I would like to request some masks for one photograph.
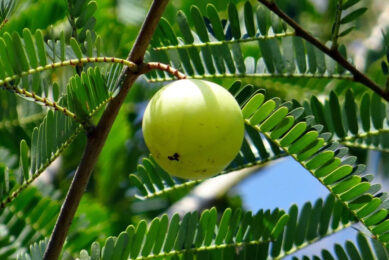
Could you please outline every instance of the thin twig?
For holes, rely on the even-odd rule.
[[[15,86],[7,84],[9,83],[5,81],[4,85],[0,84],[0,89],[3,88],[7,90],[15,93],[21,96],[31,99],[36,103],[41,104],[41,105],[62,113],[66,116],[70,117],[71,118],[82,125],[85,129],[92,127],[92,123],[88,120],[83,119],[78,116],[74,113],[69,110],[65,107],[60,106],[58,103],[49,99],[48,98],[39,96],[33,92],[30,92],[22,88],[19,88]]]
[[[79,166],[76,172],[62,207],[44,256],[44,260],[53,260],[58,259],[68,232],[70,226],[82,196],[85,190],[92,171],[97,161],[99,155],[106,141],[108,135],[121,106],[125,99],[129,90],[140,74],[130,71],[125,67],[117,83],[121,86],[118,94],[107,106],[97,126],[88,132],[87,144]],[[129,55],[128,60],[138,64],[142,64],[145,52],[168,2],[168,0],[154,0],[134,45]]]
[[[299,74],[290,74],[284,73],[280,74],[260,73],[246,74],[242,73],[236,74],[230,74],[224,73],[226,74],[212,74],[196,75],[192,75],[186,76],[186,78],[193,79],[206,79],[229,78],[257,78],[263,79],[266,78],[288,78],[292,79],[295,78],[318,79],[328,79],[345,80],[354,82],[354,78],[349,74],[313,74],[309,73]],[[147,81],[154,83],[155,82],[162,82],[172,80],[175,78],[153,78]]]
[[[355,81],[363,84],[369,88],[387,101],[389,101],[389,92],[385,92],[378,84],[373,81],[367,76],[360,71],[349,62],[335,49],[333,50],[329,48],[322,43],[305,30],[284,12],[280,9],[278,7],[274,1],[264,0],[257,0],[260,2],[277,15],[295,30],[296,35],[303,38],[315,46],[323,52],[335,60],[353,75]]]
[[[266,35],[260,35],[253,37],[251,37],[240,39],[220,40],[213,42],[199,42],[188,44],[163,46],[152,48],[156,51],[166,50],[177,49],[181,49],[196,48],[208,46],[219,46],[227,44],[231,44],[248,42],[261,40],[276,39],[288,37],[295,36],[295,32],[286,32],[282,33],[278,33]]]
[[[37,103],[50,108],[56,111],[62,112],[64,115],[74,119],[76,121],[82,124],[84,123],[84,121],[80,119],[77,115],[70,111],[66,108],[59,105],[54,101],[49,100],[48,98],[39,96],[33,92],[30,92],[22,88],[19,88],[15,86],[5,83],[4,85],[0,85],[0,89],[3,88],[11,92],[13,92],[21,96],[32,99]]]
[[[177,69],[173,68],[170,66],[169,65],[158,62],[150,62],[148,63],[147,64],[147,68],[150,70],[156,69],[157,70],[165,71],[170,74],[174,76],[178,79],[186,79],[187,77],[186,75],[182,73]]]
[[[112,57],[86,57],[86,58],[66,60],[54,63],[52,63],[42,66],[40,66],[26,70],[14,75],[5,78],[0,80],[0,86],[11,82],[23,77],[37,73],[62,67],[71,66],[76,66],[80,64],[91,63],[114,63],[121,64],[127,66],[129,71],[135,72],[139,71],[138,65],[130,61],[123,59]]]

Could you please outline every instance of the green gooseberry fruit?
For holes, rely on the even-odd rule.
[[[143,119],[143,133],[146,144],[157,163],[171,175],[187,179],[202,179],[215,175],[224,169],[233,160],[240,150],[244,135],[244,123],[242,113],[239,105],[231,94],[224,88],[212,82],[202,80],[186,79],[170,83],[157,92],[150,101],[145,111]]]

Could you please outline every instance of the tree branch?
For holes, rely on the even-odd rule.
[[[375,92],[387,101],[389,101],[389,92],[385,92],[380,86],[360,71],[349,62],[341,55],[337,49],[331,49],[326,46],[318,40],[305,30],[277,6],[275,2],[271,0],[258,0],[270,10],[277,15],[295,30],[296,35],[303,38],[312,44],[332,58],[336,61],[352,74],[355,81],[363,84],[370,89]]]
[[[104,145],[110,130],[123,102],[125,99],[129,90],[137,78],[141,74],[132,72],[126,67],[120,76],[118,84],[121,84],[121,89],[117,96],[109,103],[100,120],[97,126],[89,131],[87,143],[82,159],[74,177],[62,207],[44,256],[44,260],[49,260],[58,259],[68,232],[70,226],[82,196],[85,190],[92,171],[97,161],[99,155]],[[154,0],[134,45],[128,57],[129,61],[139,64],[143,64],[143,57],[155,30],[169,0]]]

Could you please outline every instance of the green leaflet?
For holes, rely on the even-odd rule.
[[[20,165],[23,172],[24,179],[28,179],[29,177],[29,168],[28,153],[29,151],[28,146],[25,140],[22,140],[20,144]]]
[[[360,8],[350,13],[341,19],[340,23],[343,24],[349,23],[355,20],[365,13],[367,10],[367,8]]]
[[[269,100],[262,105],[260,107],[252,116],[250,120],[250,123],[253,125],[259,124],[260,123],[275,109],[276,105],[275,101],[271,100]]]
[[[246,117],[250,117],[256,110],[259,106],[261,106],[264,100],[264,95],[259,93],[260,94],[256,94],[251,100],[249,105],[248,103],[242,110],[243,117],[248,118]]]
[[[288,113],[289,112],[287,108],[285,107],[281,107],[281,108],[277,110],[270,116],[261,124],[261,131],[267,132],[270,131],[280,123]]]
[[[71,38],[70,41],[70,45],[72,48],[77,58],[80,59],[82,58],[82,52],[80,47],[76,39],[75,38]]]
[[[239,16],[238,11],[235,5],[231,3],[230,2],[228,6],[228,10],[229,22],[230,20],[232,34],[235,39],[237,39],[241,38],[240,24],[239,20]]]
[[[244,11],[245,23],[246,29],[248,36],[252,37],[255,35],[256,31],[254,23],[254,18],[253,9],[250,3],[250,2],[246,1],[244,7]]]
[[[193,43],[194,39],[192,34],[186,17],[184,13],[180,11],[177,14],[177,21],[184,38],[185,43],[189,44]],[[204,69],[203,65],[202,65],[200,56],[198,52],[195,48],[190,48],[188,51],[190,57],[192,62],[194,65],[197,72],[197,73],[201,74],[205,72]]]
[[[345,2],[342,7],[343,10],[347,10],[349,8],[353,6],[359,2],[361,1],[359,0],[349,0]]]
[[[39,30],[38,29],[35,33],[36,45],[38,53],[39,61],[40,61],[40,65],[43,66],[47,64],[45,47],[44,46],[44,42],[42,32]]]

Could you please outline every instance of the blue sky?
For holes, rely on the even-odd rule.
[[[246,209],[256,212],[260,209],[273,209],[277,207],[287,211],[291,205],[295,204],[300,208],[308,201],[314,203],[317,199],[321,198],[325,199],[329,193],[327,189],[314,177],[292,158],[285,158],[263,169],[258,173],[251,176],[236,186],[234,191],[238,193],[242,196],[243,202]],[[333,251],[334,241],[343,245],[345,240],[355,240],[357,232],[353,229],[349,228],[325,239],[316,244],[298,252],[294,255],[298,257],[304,255],[310,256],[315,254],[319,256],[322,248]],[[288,257],[287,260],[293,257]]]

